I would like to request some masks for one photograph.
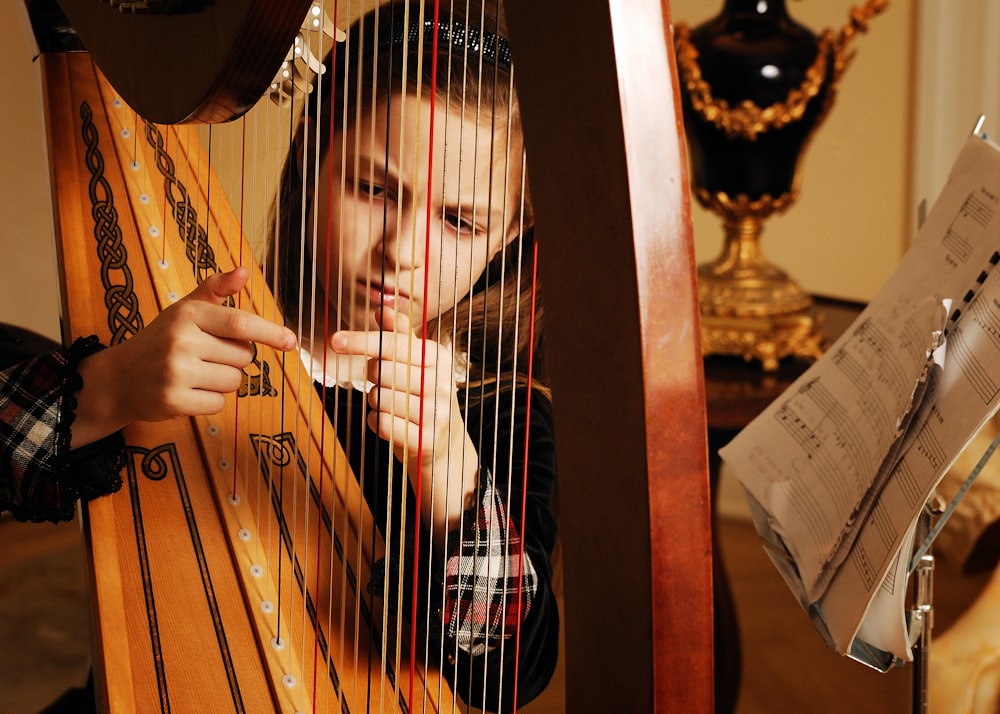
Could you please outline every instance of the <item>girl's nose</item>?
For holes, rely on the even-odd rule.
[[[387,216],[386,226],[378,243],[375,247],[376,252],[381,253],[387,262],[398,269],[416,269],[423,266],[427,231],[426,210],[403,211],[396,215]]]

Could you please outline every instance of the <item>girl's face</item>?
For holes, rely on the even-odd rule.
[[[520,227],[521,145],[512,139],[508,152],[505,127],[493,132],[488,114],[477,123],[473,108],[465,111],[473,116],[463,119],[462,112],[437,99],[433,111],[428,99],[397,95],[377,103],[374,110],[360,117],[346,132],[334,134],[321,166],[315,216],[318,236],[315,259],[317,285],[326,285],[325,293],[317,291],[318,316],[328,309],[330,329],[377,330],[375,311],[387,306],[409,315],[411,324],[420,325],[425,312],[429,321],[455,306],[470,290],[490,260],[516,236]],[[428,141],[433,113],[433,140]]]

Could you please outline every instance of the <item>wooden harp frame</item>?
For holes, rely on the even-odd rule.
[[[554,390],[560,473],[560,526],[564,555],[567,711],[712,711],[713,694],[711,531],[704,399],[685,148],[667,2],[656,0],[594,2],[505,0],[511,38],[518,65],[517,87],[520,94],[546,293],[548,355]],[[133,669],[127,651],[108,647],[112,658],[97,663],[97,670],[129,677]],[[140,710],[145,702],[105,692],[104,704],[112,711]],[[52,153],[58,163],[70,153],[50,126]],[[82,216],[62,209],[56,224],[67,232]],[[176,119],[213,118],[214,107],[201,116],[192,111]],[[250,688],[246,697],[265,696]]]

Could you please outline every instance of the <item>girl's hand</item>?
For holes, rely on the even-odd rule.
[[[382,331],[342,331],[335,333],[331,340],[332,349],[339,354],[368,356],[367,379],[375,385],[367,394],[372,410],[368,416],[368,425],[380,437],[390,443],[395,456],[404,464],[415,490],[420,472],[421,509],[428,525],[432,523],[434,534],[442,536],[458,523],[462,511],[470,505],[478,468],[478,454],[466,430],[459,406],[451,349],[433,340],[425,340],[413,334],[408,316],[391,309],[384,309],[377,315]]]
[[[243,377],[241,370],[251,363],[254,353],[253,341],[284,351],[295,348],[295,337],[291,330],[245,311],[222,306],[227,298],[237,293],[247,281],[250,273],[245,267],[230,272],[212,275],[187,296],[164,310],[155,320],[133,338],[89,357],[79,363],[83,387],[77,395],[78,407],[72,430],[72,446],[76,448],[101,438],[135,421],[158,421],[174,417],[219,413],[225,404],[225,395],[239,388]]]

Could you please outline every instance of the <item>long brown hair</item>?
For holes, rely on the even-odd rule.
[[[333,126],[333,132],[321,131],[320,159],[327,150],[332,133],[341,132],[356,119],[361,104],[434,87],[439,97],[457,109],[470,105],[480,108],[479,121],[488,121],[493,135],[513,138],[512,145],[522,147],[520,115],[513,86],[502,12],[495,0],[484,5],[477,17],[466,17],[464,9],[442,10],[436,24],[430,15],[420,15],[421,2],[389,3],[353,23],[346,42],[328,58],[320,92],[323,101],[308,105],[294,141],[299,148],[308,143],[307,126]],[[526,186],[515,193],[521,196],[519,236],[494,256],[467,296],[446,312],[429,319],[423,334],[434,339],[448,338],[468,359],[467,388],[496,383],[496,388],[527,384],[528,357],[534,353],[531,384],[547,396],[541,356],[542,299],[535,270],[531,207]],[[283,172],[267,254],[275,257],[266,272],[288,322],[297,323],[301,296],[311,297],[311,287],[303,281],[302,258],[306,252],[298,242],[311,207],[311,182],[304,178],[293,150]],[[437,72],[431,70],[433,53],[439,53]],[[310,165],[316,154],[312,153],[301,165]]]

